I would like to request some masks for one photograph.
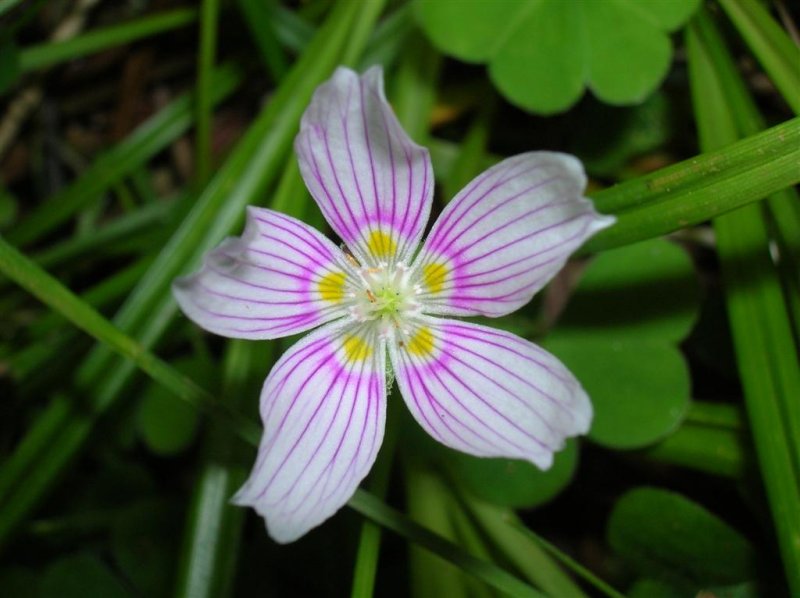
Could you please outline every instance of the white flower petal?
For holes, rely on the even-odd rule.
[[[354,276],[339,249],[319,232],[300,221],[268,209],[249,207],[247,226],[241,238],[229,238],[207,255],[202,269],[196,274],[177,280],[173,286],[173,294],[186,315],[203,328],[220,335],[234,338],[269,339],[298,333],[345,315],[347,310],[342,304],[345,298],[348,277]]]
[[[561,449],[566,438],[587,432],[592,418],[592,408],[588,397],[577,380],[555,357],[532,343],[507,332],[475,324],[446,319],[422,317],[418,321],[404,342],[390,345],[390,353],[398,385],[408,407],[415,418],[432,437],[449,447],[477,456],[525,459],[546,470],[551,464],[553,452]]]
[[[428,151],[414,143],[402,129],[384,95],[382,69],[373,67],[360,76],[346,68],[338,68],[330,80],[318,88],[302,119],[295,146],[303,178],[329,223],[362,263],[374,266],[381,262],[409,261],[418,245],[428,218],[432,201],[433,177]]]
[[[507,314],[522,306],[560,270],[572,252],[598,231],[613,224],[615,218],[598,214],[590,201],[582,196],[587,181],[580,162],[570,155],[547,152],[532,152],[507,159],[477,177],[448,204],[434,225],[415,264],[424,292],[421,296],[426,312],[453,315],[482,315],[495,317]]]
[[[336,323],[321,328],[302,339],[283,355],[266,380],[261,399],[261,413],[264,429],[256,463],[249,479],[233,499],[236,504],[251,506],[265,519],[270,537],[281,543],[291,542],[327,519],[343,506],[372,467],[383,438],[385,418],[385,345],[372,330],[340,326]]]

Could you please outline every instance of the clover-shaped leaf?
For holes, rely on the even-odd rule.
[[[681,589],[680,596],[700,595],[699,590],[715,584],[733,584],[754,579],[757,554],[747,539],[736,530],[702,506],[679,494],[653,487],[639,487],[628,492],[618,500],[610,516],[607,529],[608,543],[625,562],[636,572]],[[660,595],[653,591],[648,596]]]
[[[651,0],[645,3],[638,0],[505,0],[501,2],[486,2],[455,0],[417,0],[417,17],[427,34],[439,49],[462,60],[488,64],[491,79],[508,100],[522,107],[538,113],[549,114],[566,110],[578,100],[587,86],[601,100],[614,105],[640,103],[655,89],[666,74],[670,64],[672,51],[668,33],[682,25],[699,5],[699,0]]]
[[[553,467],[546,471],[542,471],[530,463],[519,460],[496,458],[480,458],[453,451],[445,452],[452,477],[476,496],[493,504],[515,508],[532,508],[548,502],[565,488],[573,479],[578,463],[578,443],[572,438],[567,443],[565,448],[554,455]]]
[[[589,437],[600,445],[616,449],[637,449],[653,444],[674,432],[683,420],[690,405],[690,376],[688,367],[677,345],[690,331],[696,320],[699,303],[698,287],[691,259],[682,248],[662,239],[650,240],[605,252],[594,259],[586,270],[575,293],[556,328],[543,344],[566,364],[582,383],[592,399],[596,411]]]

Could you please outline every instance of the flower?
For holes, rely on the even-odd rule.
[[[231,338],[272,339],[315,329],[286,352],[271,370],[262,390],[260,408],[264,431],[253,472],[232,501],[253,507],[265,520],[269,534],[278,542],[293,541],[334,514],[349,499],[374,462],[383,437],[388,377],[393,376],[412,415],[433,438],[454,449],[478,456],[525,459],[546,470],[566,438],[587,432],[593,415],[589,399],[577,380],[555,357],[528,341],[498,329],[450,318],[454,316],[503,316],[526,304],[586,239],[615,220],[599,214],[582,194],[587,182],[579,160],[560,153],[532,152],[506,159],[477,177],[446,206],[419,248],[432,203],[433,177],[428,151],[412,142],[401,127],[384,96],[381,68],[373,67],[362,75],[340,67],[328,82],[319,87],[303,117],[295,145],[303,179],[328,222],[347,247],[342,249],[305,223],[269,209],[250,207],[243,237],[228,239],[208,254],[200,272],[175,282],[173,293],[185,314],[204,329]]]

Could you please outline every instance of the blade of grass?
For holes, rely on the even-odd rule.
[[[544,591],[547,595],[567,598],[572,597],[585,597],[586,595],[541,548],[541,539],[525,526],[513,512],[481,501],[461,492],[459,498],[487,536],[528,580]],[[603,594],[616,598],[621,598],[621,594],[578,564],[578,573]],[[575,569],[576,563],[572,562],[569,567]]]
[[[406,497],[406,509],[410,519],[450,541],[457,537],[451,514],[452,505],[441,476],[427,465],[405,455],[404,482]],[[427,595],[462,597],[469,596],[469,580],[459,568],[416,545],[412,544],[408,546],[411,594],[421,598]]]
[[[384,527],[393,531],[422,547],[452,563],[465,572],[507,595],[518,597],[544,598],[544,595],[504,570],[489,562],[480,560],[465,552],[455,544],[406,517],[363,490],[357,490],[348,503],[354,510]]]
[[[279,4],[274,3],[267,6],[271,10],[270,14],[274,23],[276,36],[280,42],[290,50],[298,54],[302,54],[315,35],[315,28],[302,17],[294,11]]]
[[[224,429],[212,427],[208,432],[204,441],[203,456],[194,488],[185,531],[175,595],[184,598],[215,598],[231,595],[240,537],[246,511],[231,504],[229,499],[246,478],[248,471],[234,460],[234,438]],[[275,343],[234,340],[228,343],[223,373],[222,401],[237,410],[243,402],[243,397],[255,396],[263,380],[264,366],[272,361]]]
[[[722,261],[728,311],[753,439],[772,514],[787,580],[792,594],[800,593],[800,485],[797,450],[791,435],[792,418],[785,408],[800,396],[800,370],[777,275],[768,250],[769,235],[759,206],[748,207],[714,220],[718,248]],[[725,81],[720,74],[719,58],[726,50],[708,15],[702,11],[696,14],[687,31],[690,75],[701,145],[706,148],[720,147],[732,142],[739,135],[737,120]]]
[[[601,212],[617,214],[618,220],[615,226],[600,232],[581,249],[583,253],[603,250],[666,234],[699,223],[762,199],[768,195],[800,182],[800,119],[796,118],[783,124],[721,149],[661,170],[655,173],[594,194],[595,203]]]
[[[63,191],[49,198],[34,210],[9,233],[7,238],[12,243],[19,246],[31,244],[71,217],[77,212],[94,201],[114,183],[120,180],[132,170],[165,148],[188,129],[192,120],[192,94],[186,94],[171,103],[136,129],[131,135],[96,159],[77,180]],[[215,102],[219,102],[234,91],[242,79],[242,74],[235,66],[227,65],[216,70],[213,85]]]
[[[735,431],[740,431],[743,429],[742,414],[740,408],[731,404],[713,403],[695,400],[691,405],[685,421],[694,424],[725,429]]]
[[[796,114],[800,114],[800,51],[783,29],[770,15],[768,11],[762,4],[748,0],[719,0],[720,4],[749,46],[787,102]]]
[[[617,214],[661,201],[672,201],[695,189],[708,188],[708,193],[734,188],[729,182],[732,173],[750,170],[758,171],[775,160],[796,150],[800,136],[800,118],[794,118],[757,134],[715,150],[707,150],[699,155],[641,177],[627,181],[592,194],[598,209],[604,212]],[[789,186],[797,182],[790,175],[783,186]]]
[[[773,243],[777,244],[780,255],[777,259],[779,267],[772,270],[783,287],[784,297],[797,298],[800,268],[800,213],[797,209],[798,197],[793,188],[769,197],[760,218],[761,222],[769,237],[764,240],[764,252]],[[790,315],[791,302],[780,302],[781,309],[772,309],[766,306],[776,329],[774,339],[783,353],[784,359],[778,366],[779,378],[783,379],[783,408],[788,440],[793,443],[794,466],[800,480],[800,404],[787,398],[800,394],[800,348],[791,334],[793,320]],[[737,70],[733,60],[710,19],[701,18],[700,22],[704,29],[708,50],[738,129],[738,135],[742,136],[760,132],[766,124]],[[778,231],[775,235],[770,229],[771,224]],[[775,266],[772,258],[769,263]],[[769,220],[769,213],[774,217]],[[800,330],[795,330],[800,337]]]
[[[9,11],[23,0],[0,0],[0,15],[1,15]]]
[[[353,578],[351,593],[351,598],[367,598],[373,596],[382,535],[380,526],[368,520],[364,520],[361,526],[357,552],[355,558]],[[397,427],[393,413],[392,405],[397,406],[397,401],[389,401],[384,440],[376,463],[371,472],[368,487],[371,494],[382,500],[387,493],[394,456],[397,437]]]
[[[25,385],[32,382],[34,387],[43,389],[52,382],[51,373],[58,370],[57,365],[73,345],[77,333],[72,329],[66,330],[60,338],[52,338],[55,329],[63,326],[64,321],[60,314],[51,311],[28,326],[28,333],[36,342],[22,351],[9,357],[9,373],[22,384],[19,391],[22,396],[31,395],[31,390]],[[80,299],[98,310],[123,296],[135,285],[149,265],[150,260],[146,258],[138,261],[103,280],[83,293]]]
[[[795,341],[800,343],[800,198],[794,188],[788,188],[767,198],[769,226],[778,232],[773,238],[778,250],[779,275],[794,329]],[[794,101],[796,112],[800,111],[800,52],[760,6],[753,8],[740,6],[741,3],[731,2],[731,9],[743,22],[739,24],[742,32],[751,32],[756,39],[746,38],[764,64],[773,67],[768,73],[776,80],[786,76],[779,66],[788,62],[793,64],[796,83],[788,86],[795,88],[787,93],[786,86],[781,88],[788,102]],[[740,136],[753,135],[766,128],[766,122],[740,76],[732,58],[721,44],[707,46],[720,78],[726,89],[726,96]],[[767,30],[777,36],[775,40],[767,41],[762,39]],[[792,435],[800,435],[800,415],[797,415],[798,423]],[[769,59],[781,62],[777,65]]]
[[[623,595],[607,584],[565,553],[526,526],[517,517],[512,517],[510,520],[511,525],[519,532],[543,548],[576,574],[592,585],[602,593],[613,598],[623,598]]]
[[[19,66],[22,73],[50,67],[61,63],[137,40],[163,33],[192,24],[197,18],[197,10],[186,8],[149,16],[126,23],[92,31],[66,41],[46,43],[22,49],[19,56]]]
[[[237,6],[259,51],[261,59],[274,81],[280,81],[289,69],[288,61],[276,37],[274,17],[275,10],[274,1],[252,0],[237,0]]]
[[[224,418],[242,437],[256,441],[261,436],[258,427],[220,404],[213,396],[150,352],[134,339],[124,333],[83,300],[0,237],[0,270],[15,282],[97,340],[128,359],[138,367],[176,395],[204,412],[213,412],[214,416]]]
[[[128,238],[148,229],[162,225],[169,220],[178,200],[162,201],[144,206],[129,215],[120,216],[109,223],[99,228],[90,235],[75,236],[34,254],[31,258],[44,268],[51,268],[90,252],[97,252],[108,245]]]
[[[213,69],[216,52],[217,22],[219,11],[219,0],[202,0],[200,23],[200,45],[197,62],[197,72],[195,114],[196,121],[195,130],[195,183],[199,189],[209,180],[211,168],[211,138],[213,95]]]

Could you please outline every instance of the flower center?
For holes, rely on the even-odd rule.
[[[380,334],[385,337],[399,330],[405,332],[404,325],[408,318],[419,313],[421,308],[416,296],[421,292],[420,285],[412,283],[410,270],[402,263],[391,266],[383,263],[376,267],[362,267],[358,269],[360,288],[350,296],[354,299],[350,309],[352,316],[359,322],[374,321],[380,328]]]

